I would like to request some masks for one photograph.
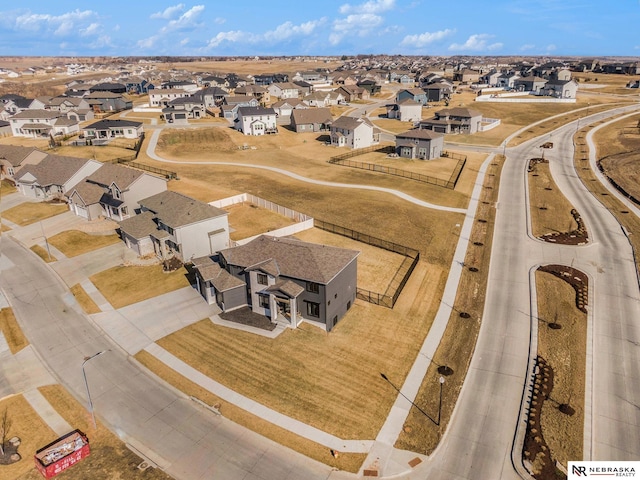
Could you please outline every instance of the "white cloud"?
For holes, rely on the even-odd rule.
[[[184,13],[178,18],[174,20],[169,21],[161,30],[163,33],[174,30],[194,28],[198,26],[197,21],[198,16],[204,11],[205,7],[204,5],[196,5]]]
[[[549,44],[548,46],[547,44],[546,50],[549,52],[555,51],[557,48],[555,44]]]
[[[117,24],[113,27],[113,31],[118,32],[121,28],[119,24]]]
[[[80,29],[79,32],[81,36],[90,36],[95,35],[100,32],[102,26],[98,23],[91,23],[90,25],[85,28]]]
[[[423,47],[429,44],[443,39],[455,33],[456,29],[446,29],[441,31],[431,32],[425,32],[421,34],[407,35],[399,44],[405,46],[419,47]]]
[[[167,7],[164,11],[157,12],[150,15],[150,18],[155,19],[166,19],[168,20],[173,18],[178,13],[184,10],[185,6],[183,3],[181,3],[174,6]]]
[[[324,23],[326,19],[322,17],[322,19],[305,22],[299,25],[294,25],[292,22],[288,21],[280,25],[273,30],[265,32],[264,39],[269,42],[283,41],[293,36],[307,36],[313,33],[315,29]]]
[[[137,47],[140,49],[151,49],[155,44],[160,37],[157,35],[153,35],[153,36],[143,39],[139,40],[137,43]]]
[[[209,40],[207,47],[212,48],[218,47],[221,43],[225,42],[237,42],[243,40],[248,40],[251,38],[252,34],[238,30],[234,31],[220,32],[214,37]]]
[[[190,40],[189,38],[185,38],[181,40],[180,43],[181,46],[184,46],[188,44]]]
[[[355,13],[360,14],[373,14],[383,12],[391,9],[395,7],[395,0],[370,0],[358,5],[345,4],[340,7],[339,12],[344,15]]]
[[[98,49],[107,47],[111,47],[113,46],[110,35],[101,35],[94,41],[89,44],[89,48],[94,49]]]
[[[526,51],[535,49],[535,45],[533,44],[524,44],[526,45],[522,45],[520,48],[521,51]]]
[[[456,51],[492,51],[502,48],[503,44],[498,42],[490,44],[487,41],[495,36],[494,35],[486,34],[472,34],[463,45],[455,43],[449,46],[449,50]]]
[[[62,36],[70,34],[79,28],[79,25],[91,18],[96,16],[96,13],[90,10],[81,11],[78,9],[60,15],[40,14],[35,14],[29,13],[17,16],[15,19],[15,23],[14,27],[19,30],[35,31],[48,30],[52,30],[55,35]]]
[[[361,14],[353,14],[341,19],[334,20],[333,32],[329,35],[329,40],[332,45],[338,44],[345,36],[355,34],[360,36],[364,36],[370,33],[375,28],[380,26],[384,20],[381,16],[370,13],[365,13]]]
[[[217,17],[214,19],[214,23],[221,25],[222,24],[226,23],[226,19],[222,17]]]

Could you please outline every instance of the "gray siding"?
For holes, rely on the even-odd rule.
[[[247,305],[246,286],[240,286],[223,292],[224,309],[222,305],[218,305],[225,311],[231,310],[239,307]]]
[[[357,274],[357,259],[353,259],[326,287],[325,317],[324,320],[327,326],[327,331],[330,331],[341,318],[347,313],[348,309],[353,306],[356,298]]]

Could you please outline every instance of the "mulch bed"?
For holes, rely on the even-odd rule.
[[[249,307],[241,307],[241,308],[228,312],[221,313],[219,316],[224,320],[269,331],[275,330],[276,325],[273,323],[266,317],[262,315],[254,313]]]
[[[587,313],[586,307],[588,304],[588,278],[586,274],[579,270],[568,266],[552,264],[539,267],[539,270],[545,272],[550,273],[566,282],[573,287],[576,293],[576,297],[575,300],[577,308],[584,313]]]
[[[544,241],[554,243],[568,245],[582,245],[588,243],[588,234],[585,225],[576,209],[572,209],[571,213],[578,226],[576,229],[569,232],[556,232],[544,235],[538,238]]]
[[[9,465],[18,462],[22,457],[18,452],[19,444],[19,440],[16,444],[9,441],[4,443],[4,455],[0,454],[0,465]]]

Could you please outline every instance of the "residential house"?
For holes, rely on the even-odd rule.
[[[244,95],[229,95],[224,97],[223,102],[220,108],[220,116],[230,121],[235,121],[237,118],[237,112],[240,107],[259,107],[259,102],[255,97]]]
[[[429,160],[441,157],[444,144],[444,134],[430,130],[422,129],[415,129],[396,135],[396,151],[397,155],[403,158]]]
[[[160,107],[164,108],[168,106],[169,103],[177,98],[181,98],[185,97],[190,96],[190,93],[182,89],[154,89],[149,92],[149,107]]]
[[[125,84],[127,91],[127,93],[140,95],[149,93],[149,90],[155,89],[155,85],[147,79],[142,77],[136,76],[132,76],[127,78]]]
[[[68,191],[67,196],[70,210],[77,215],[89,220],[93,220],[102,216],[119,221],[134,215],[139,206],[138,202],[142,199],[167,190],[167,183],[166,179],[132,168],[116,164],[104,163],[95,171]]]
[[[198,100],[199,103],[203,104],[207,109],[220,106],[224,100],[225,96],[229,95],[229,92],[223,88],[214,86],[210,87],[206,87],[199,91],[194,94],[193,98]]]
[[[126,99],[120,94],[109,92],[93,92],[83,97],[88,101],[88,102],[95,113],[101,112],[118,111],[132,108],[132,101]]]
[[[341,94],[344,96],[346,102],[349,102],[357,100],[366,100],[370,98],[369,91],[356,85],[343,85],[334,91]]]
[[[432,84],[426,85],[423,89],[427,98],[427,102],[436,102],[447,101],[450,99],[452,92],[452,87],[447,83],[434,83]]]
[[[273,322],[278,322],[295,329],[304,319],[331,331],[344,316],[355,302],[357,283],[357,258],[360,252],[331,246],[314,244],[291,238],[280,238],[261,235],[247,244],[219,251],[220,264],[216,263],[209,257],[194,259],[198,289],[209,304],[217,303],[224,312],[248,305],[254,313],[265,315]]]
[[[426,105],[428,101],[428,96],[424,89],[418,88],[412,88],[408,89],[404,89],[399,91],[396,96],[396,104],[406,99],[410,99],[413,101],[422,105]]]
[[[358,118],[343,116],[334,120],[331,126],[331,144],[338,147],[347,146],[354,149],[369,147],[379,142],[379,130],[371,122],[368,118]]]
[[[399,71],[395,70],[389,72],[389,82],[396,82],[405,85],[409,85],[413,86],[415,83],[415,75],[408,71]]]
[[[257,107],[238,107],[238,116],[235,122],[234,128],[246,135],[255,135],[273,134],[278,132],[276,117],[275,111],[271,108]]]
[[[459,107],[454,108],[439,110],[432,119],[426,120],[422,120],[419,125],[419,129],[426,129],[445,134],[473,134],[480,130],[480,126],[482,121],[482,113],[476,110]]]
[[[265,87],[258,85],[246,85],[241,87],[237,87],[234,91],[236,95],[242,95],[251,96],[257,99],[259,104],[263,106],[269,103],[271,99],[269,91]]]
[[[10,117],[11,128],[14,136],[18,136],[36,138],[48,137],[51,135],[71,135],[79,131],[79,126],[77,121],[69,118],[59,111],[43,110],[25,110]]]
[[[423,105],[409,98],[405,98],[395,104],[387,105],[387,118],[393,119],[397,119],[401,121],[412,122],[419,122],[422,118],[422,109]]]
[[[94,145],[105,144],[112,140],[118,138],[137,139],[144,133],[143,123],[134,121],[117,119],[113,120],[109,119],[104,119],[91,124],[82,129],[86,139],[91,140]]]
[[[508,72],[510,73],[505,73],[500,76],[498,80],[497,87],[502,87],[506,89],[513,89],[517,85],[514,83],[522,77],[518,74],[513,72]]]
[[[530,92],[534,94],[539,95],[546,84],[547,80],[539,77],[529,76],[515,80],[514,87],[517,91]]]
[[[213,75],[208,75],[200,78],[200,83],[203,87],[207,88],[212,87],[217,87],[225,89],[229,89],[230,85],[229,81],[225,78],[219,76]]]
[[[333,121],[330,109],[328,108],[310,108],[306,109],[298,109],[294,110],[291,116],[291,126],[297,133],[306,132],[319,132],[329,130]]]
[[[307,95],[314,91],[314,84],[303,81],[298,80],[298,81],[291,82],[298,87],[299,93],[302,97],[303,96]]]
[[[30,99],[19,96],[15,96],[15,97],[7,99],[4,103],[4,110],[6,113],[7,118],[18,113],[31,109],[31,105],[34,99]]]
[[[47,104],[41,108],[64,113],[82,111],[86,112],[90,111],[90,106],[87,100],[81,97],[73,97],[59,96],[51,98]]]
[[[127,89],[125,85],[120,83],[105,82],[103,83],[99,83],[94,85],[89,88],[89,93],[100,92],[109,92],[119,94],[127,93]]]
[[[356,84],[357,86],[366,90],[369,92],[370,96],[372,96],[380,92],[381,90],[381,85],[379,84],[375,81],[371,79],[365,79],[360,81]]]
[[[289,82],[283,83],[273,83],[267,86],[267,90],[270,96],[280,99],[297,99],[300,94],[300,90],[298,86],[293,83]]]
[[[265,86],[269,85],[273,83],[282,82],[289,82],[288,74],[275,73],[270,74],[258,74],[253,77],[256,86]]]
[[[10,122],[4,120],[0,120],[0,137],[3,136],[10,136],[12,135],[12,131]]]
[[[181,124],[188,124],[188,119],[198,119],[206,117],[206,106],[201,102],[201,98],[194,95],[189,97],[177,98],[169,102],[168,106],[162,109],[162,113],[161,117],[168,123]]]
[[[337,105],[346,102],[343,94],[339,92],[335,91],[331,91],[327,92],[323,91],[315,91],[308,95],[303,98],[303,102],[307,105],[311,107],[318,107],[320,108]]]
[[[453,80],[458,81],[464,84],[476,83],[480,80],[481,72],[475,70],[467,69],[462,70],[454,73]]]
[[[577,94],[578,86],[577,81],[573,79],[569,80],[558,80],[552,79],[547,81],[541,91],[541,95],[546,95],[558,98],[568,98],[575,99]]]
[[[291,121],[291,115],[294,109],[307,109],[310,107],[298,99],[290,99],[286,100],[281,100],[273,104],[272,104],[271,108],[273,108],[277,116],[277,123],[281,125],[289,125]]]
[[[18,191],[26,196],[46,200],[54,198],[60,198],[88,175],[99,169],[103,164],[95,160],[54,155],[48,155],[37,163],[24,165],[14,176]]]
[[[175,80],[167,81],[161,83],[161,89],[178,90],[182,90],[186,92],[190,95],[194,94],[195,92],[199,90],[199,86],[195,83],[191,81]]]
[[[15,175],[23,166],[31,164],[36,164],[45,158],[48,154],[34,147],[29,147],[13,145],[0,145],[0,178],[7,178],[14,180]]]
[[[494,69],[489,72],[483,75],[479,79],[479,83],[484,85],[488,85],[490,87],[495,87],[498,85],[500,77],[504,74]]]
[[[184,262],[189,262],[195,258],[210,255],[229,247],[229,236],[228,213],[223,210],[179,193],[167,190],[139,200],[140,214],[119,221],[120,236],[129,248],[133,249],[140,256],[154,254],[163,260],[175,257]]]

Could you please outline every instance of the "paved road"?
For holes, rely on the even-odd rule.
[[[593,328],[590,338],[593,368],[592,374],[593,388],[586,396],[587,407],[592,406],[592,420],[586,427],[585,437],[594,441],[586,446],[585,459],[640,459],[640,410],[637,406],[640,390],[637,380],[640,376],[640,330],[637,325],[640,301],[633,257],[629,243],[613,217],[584,187],[572,167],[572,136],[577,127],[572,123],[551,135],[555,148],[547,153],[555,180],[586,221],[593,243],[582,247],[561,246],[541,242],[531,238],[528,217],[526,181],[526,160],[540,155],[539,139],[508,150],[502,175],[489,277],[489,286],[480,334],[469,372],[447,433],[429,463],[428,479],[519,478],[511,458],[528,368],[531,327],[531,293],[530,270],[541,264],[558,263],[573,266],[586,272],[592,281],[590,318]],[[518,463],[520,454],[517,448],[513,459]]]
[[[106,349],[113,350],[87,363],[86,368],[97,416],[125,441],[130,443],[176,478],[187,479],[207,479],[216,478],[228,480],[332,479],[353,478],[342,472],[334,472],[327,466],[304,457],[208,411],[146,374],[89,322],[63,301],[67,290],[61,280],[35,256],[9,238],[3,237],[0,243],[0,285],[20,321],[25,334],[63,385],[79,399],[86,403],[81,366],[84,357]]]

